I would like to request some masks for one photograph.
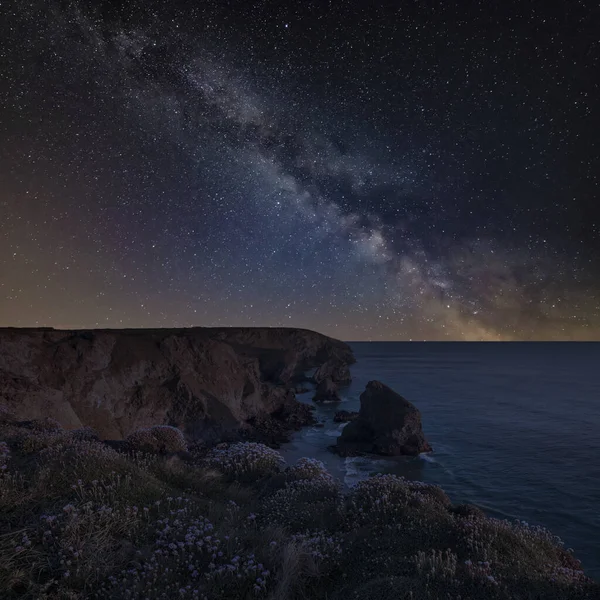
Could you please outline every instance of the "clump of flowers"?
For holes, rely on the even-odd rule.
[[[286,470],[286,474],[289,480],[308,480],[313,479],[320,480],[329,479],[333,482],[333,478],[322,462],[316,459],[303,457],[298,460],[296,464]]]
[[[113,449],[101,442],[90,440],[74,440],[69,437],[63,437],[57,444],[43,449],[40,453],[40,459],[43,461],[51,461],[57,458],[69,458],[71,462],[84,461],[93,461],[105,466],[111,462],[117,460],[123,460],[120,454]]]
[[[4,429],[5,435],[11,438],[17,448],[22,452],[28,454],[35,453],[43,449],[60,443],[67,434],[60,424],[56,420],[49,418],[37,419],[15,425]]]
[[[114,576],[109,577],[97,593],[96,598],[115,597],[125,597],[135,600],[175,597],[173,590],[177,591],[177,598],[224,598],[259,597],[264,595],[272,578],[271,570],[252,553],[246,550],[238,539],[220,536],[210,519],[195,514],[195,507],[185,498],[168,499],[171,507],[167,516],[156,521],[155,539],[146,558],[132,563],[131,567]],[[126,596],[121,593],[123,589],[127,590]]]
[[[187,445],[183,433],[175,427],[162,425],[139,429],[132,433],[127,438],[127,442],[132,450],[146,452],[178,452],[187,450]]]
[[[116,505],[131,494],[143,484],[138,478],[134,478],[130,473],[123,474],[115,471],[111,471],[104,476],[90,481],[86,481],[79,479],[70,486],[81,502],[93,501],[99,504],[112,505]]]
[[[115,555],[110,551],[118,542],[131,536],[138,530],[143,521],[145,513],[136,506],[99,504],[91,502],[65,504],[57,514],[42,514],[35,532],[38,543],[43,547],[48,557],[48,562],[45,568],[50,570],[55,579],[67,579],[76,587],[84,583],[96,582],[114,568]]]
[[[220,445],[210,450],[203,461],[206,466],[217,470],[227,475],[234,477],[247,476],[261,477],[278,471],[283,459],[278,452],[260,443],[248,442],[241,442],[228,445]]]
[[[466,577],[476,582],[494,586],[499,585],[499,580],[492,572],[490,561],[475,561],[468,559],[463,562],[463,571]]]
[[[451,581],[455,579],[458,562],[458,556],[449,550],[441,551],[433,549],[429,552],[419,551],[414,558],[417,570],[420,575],[429,578],[442,579]]]
[[[411,492],[419,494],[432,502],[437,503],[446,507],[451,506],[451,501],[441,487],[423,482],[419,481],[406,480],[406,483]]]
[[[17,445],[20,451],[26,454],[33,454],[48,448],[59,445],[64,442],[66,436],[64,430],[30,430],[24,429],[17,435]]]
[[[406,480],[402,477],[389,474],[385,475],[377,475],[361,481],[354,487],[349,497],[352,509],[353,507],[357,513],[369,513],[372,511],[380,512],[393,507],[402,505],[406,505],[412,494]]]
[[[262,515],[267,522],[280,524],[296,531],[315,527],[316,524],[327,520],[329,516],[336,512],[342,499],[341,486],[330,474],[326,473],[309,479],[300,479],[287,482],[284,487],[265,499],[262,506]]]
[[[61,442],[40,451],[38,455],[38,462],[43,468],[42,474],[55,473],[54,477],[45,474],[44,485],[55,489],[65,485],[69,488],[74,481],[81,480],[85,482],[102,479],[114,471],[122,473],[124,478],[126,474],[133,473],[138,477],[135,485],[128,486],[127,490],[136,489],[141,490],[148,482],[148,476],[136,467],[128,458],[101,442],[93,441],[78,441],[67,436]],[[118,488],[118,494],[124,494],[125,490]]]
[[[542,560],[542,556],[551,557],[555,563],[556,558],[571,563],[564,566],[573,567],[573,559],[564,549],[562,540],[543,527],[529,524],[523,521],[512,521],[488,517],[480,520],[465,520],[461,522],[461,542],[474,559],[496,563],[502,558],[503,563],[513,562],[515,566],[521,566],[527,562],[545,567],[546,560]],[[510,556],[504,556],[504,550],[508,546],[511,550]]]
[[[340,563],[341,559],[343,543],[343,538],[338,535],[333,535],[327,531],[319,530],[317,531],[309,531],[291,536],[292,541],[298,544],[318,563],[329,563],[330,567]]]
[[[348,525],[353,526],[366,524],[387,526],[391,524],[401,522],[409,512],[425,510],[429,512],[434,511],[446,512],[446,500],[449,505],[446,494],[439,495],[437,486],[407,480],[402,477],[391,474],[379,474],[358,483],[348,496],[345,516]]]

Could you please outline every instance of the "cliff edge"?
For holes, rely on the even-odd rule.
[[[122,439],[136,429],[159,424],[173,425],[185,432],[187,439],[218,440],[225,434],[251,429],[251,422],[275,415],[292,415],[304,406],[297,402],[290,388],[310,369],[317,368],[332,359],[348,364],[355,362],[352,352],[347,344],[309,330],[282,328],[218,328],[102,330],[72,330],[0,328],[0,405],[18,419],[54,418],[64,427],[70,429],[91,425],[104,439]]]

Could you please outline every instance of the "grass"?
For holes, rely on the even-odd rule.
[[[287,469],[276,451],[256,443],[223,444],[209,451],[186,452],[179,432],[168,429],[142,431],[118,452],[99,440],[92,430],[65,431],[49,420],[22,424],[9,421],[0,425],[0,553],[0,599],[61,600],[106,599],[121,600],[170,599],[363,600],[482,599],[501,600],[599,600],[600,586],[585,576],[578,562],[550,532],[521,523],[488,518],[480,511],[454,507],[440,488],[390,475],[375,476],[345,492],[318,460],[302,459]]]

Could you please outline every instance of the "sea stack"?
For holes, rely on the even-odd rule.
[[[431,451],[431,447],[425,438],[422,428],[420,412],[413,404],[387,386],[378,381],[370,381],[360,397],[360,408],[358,417],[346,426],[333,449],[337,453],[343,456],[349,456],[366,453],[371,453],[385,456],[416,455],[422,452]]]

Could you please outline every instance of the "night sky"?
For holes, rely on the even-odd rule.
[[[600,9],[597,1],[398,2],[390,3],[303,1],[284,2],[222,1],[33,2],[0,0],[0,326],[102,327],[303,326],[347,340],[408,339],[600,339]]]

